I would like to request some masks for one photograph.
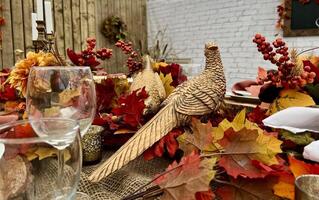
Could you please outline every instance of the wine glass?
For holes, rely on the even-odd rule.
[[[6,124],[0,125],[0,200],[7,200],[19,199],[24,200],[65,200],[74,199],[77,187],[80,177],[82,157],[80,146],[80,132],[78,123],[75,120],[58,118],[44,118],[37,120],[44,125],[48,125],[48,129],[55,124],[54,131],[47,132],[45,136],[43,135],[39,136],[34,129],[30,121],[26,120],[11,122]],[[58,172],[59,165],[56,156],[61,150],[54,145],[50,145],[52,141],[64,141],[63,137],[68,144],[63,150],[64,169],[62,173]],[[61,181],[59,183],[55,181],[57,175]]]
[[[31,121],[35,121],[39,119],[48,117],[55,118],[62,118],[78,120],[80,125],[81,135],[82,136],[87,132],[95,116],[96,104],[95,84],[94,83],[93,76],[89,67],[64,66],[54,67],[50,66],[48,67],[35,67],[31,68],[28,79],[26,100],[27,104],[27,111],[28,117]],[[41,129],[37,134],[43,134]]]
[[[80,128],[81,136],[83,136],[88,130],[95,116],[96,104],[95,84],[94,83],[93,76],[89,67],[75,66],[63,67],[65,66],[53,67],[33,67],[30,71],[28,79],[26,101],[28,117],[34,129],[39,136],[46,136],[50,131],[54,130],[54,124],[50,126],[42,123],[41,119],[46,118],[73,119],[78,121]],[[58,170],[58,175],[63,171],[63,150],[68,144],[67,138],[63,138],[63,140],[50,140],[50,144],[61,150],[58,154],[59,165]],[[57,175],[57,182],[61,181]]]

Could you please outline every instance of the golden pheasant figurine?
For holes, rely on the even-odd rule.
[[[163,106],[155,116],[142,127],[116,152],[104,163],[97,169],[93,172],[89,178],[91,181],[96,182],[116,171],[140,155],[174,128],[179,126],[183,126],[189,124],[191,120],[191,116],[201,116],[209,114],[216,111],[223,100],[226,88],[226,82],[222,63],[218,46],[213,43],[207,43],[205,46],[206,65],[204,71],[199,75],[190,80],[187,81],[175,88],[171,95],[163,102]]]
[[[149,96],[144,102],[146,107],[144,111],[144,115],[150,112],[156,113],[162,101],[166,98],[166,94],[165,89],[160,78],[158,74],[154,72],[151,66],[151,62],[149,54],[143,57],[145,68],[135,76],[131,85],[130,89],[131,93],[132,91],[140,89],[144,87],[147,92]]]

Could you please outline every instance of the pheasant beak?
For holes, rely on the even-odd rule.
[[[206,44],[205,47],[206,49],[210,50],[214,50],[218,49],[218,46],[214,43],[212,42],[210,42]]]

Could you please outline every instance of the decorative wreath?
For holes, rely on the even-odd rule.
[[[127,28],[126,24],[122,21],[120,17],[116,16],[111,16],[107,18],[106,18],[104,22],[101,30],[104,36],[110,40],[110,42],[115,42],[119,40],[123,40],[125,39],[127,34],[126,32]]]

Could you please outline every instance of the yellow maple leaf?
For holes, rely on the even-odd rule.
[[[282,90],[280,93],[279,97],[275,99],[273,103],[270,106],[268,112],[270,115],[275,113],[281,110],[285,109],[289,107],[298,106],[311,106],[316,105],[312,97],[307,94],[299,92],[296,90],[289,89],[287,90]]]
[[[62,91],[59,95],[59,103],[63,105],[66,104],[72,100],[72,99],[81,95],[81,88],[79,87],[80,88],[72,89],[66,89]]]
[[[237,114],[232,122],[230,122],[226,119],[219,123],[218,127],[214,127],[212,135],[213,139],[213,145],[208,146],[205,150],[208,151],[213,151],[217,149],[222,149],[220,145],[218,148],[218,141],[224,137],[224,132],[231,128],[236,132],[243,130],[251,131],[252,130],[256,131],[258,134],[256,141],[256,150],[259,154],[254,154],[255,159],[269,165],[278,164],[278,161],[275,156],[282,151],[280,147],[283,142],[272,136],[265,135],[263,130],[256,124],[246,119],[246,109],[243,109]]]
[[[219,123],[218,127],[214,127],[213,130],[213,139],[217,141],[218,140],[222,139],[224,136],[224,132],[230,128],[234,128],[232,129],[237,132],[238,131],[245,127],[246,128],[250,130],[258,130],[259,134],[260,133],[264,132],[258,126],[258,125],[246,119],[246,109],[243,109],[236,115],[232,122],[230,122],[226,119]]]
[[[169,95],[170,95],[175,88],[174,87],[170,85],[173,81],[171,74],[168,74],[164,76],[164,74],[162,73],[160,73],[160,78],[162,82],[166,92],[167,97]]]
[[[274,190],[274,194],[281,197],[293,200],[294,198],[294,185],[284,182],[280,181],[278,183],[274,185],[273,190]]]
[[[35,147],[31,149],[26,153],[27,158],[29,161],[33,160],[37,158],[40,160],[50,157],[54,157],[58,154],[58,150],[54,148],[48,147]],[[71,157],[69,150],[65,149],[67,150],[64,150],[64,158],[65,162],[69,160]]]
[[[168,64],[164,62],[154,62],[156,63],[152,63],[152,67],[154,71],[158,71],[159,69],[159,67],[166,67]]]

